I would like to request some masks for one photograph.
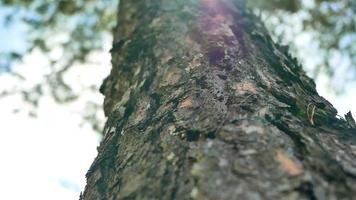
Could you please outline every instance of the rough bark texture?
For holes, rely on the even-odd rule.
[[[259,20],[245,8],[241,1],[205,0],[121,0],[117,27],[112,52],[112,70],[101,89],[105,96],[105,112],[109,117],[104,131],[105,136],[98,150],[98,155],[87,175],[87,186],[80,199],[227,199],[356,199],[356,138],[355,129],[349,127],[345,121],[336,117],[336,111],[328,101],[318,95],[314,83],[284,48],[274,43]]]

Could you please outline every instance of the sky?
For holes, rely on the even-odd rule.
[[[96,148],[100,142],[101,136],[93,130],[89,123],[83,123],[83,112],[86,108],[86,102],[102,103],[104,97],[99,93],[94,93],[88,90],[82,92],[79,99],[71,103],[59,104],[47,93],[40,99],[35,118],[29,115],[33,108],[24,102],[20,93],[0,98],[0,156],[1,160],[0,169],[0,199],[13,200],[33,199],[40,200],[67,200],[78,199],[80,191],[84,190],[86,173],[97,154]],[[14,67],[16,72],[25,77],[29,76],[27,80],[19,82],[18,78],[8,74],[0,74],[0,94],[4,89],[15,88],[20,88],[32,85],[46,72],[45,62],[41,61],[41,54],[36,53],[28,56],[23,64]],[[67,79],[76,83],[91,82],[96,82],[98,88],[105,75],[109,72],[109,55],[103,55],[108,61],[105,65],[107,70],[102,71],[103,65],[76,66],[77,69],[68,73]],[[104,122],[103,112],[100,110],[101,121]],[[94,80],[88,80],[88,77],[95,77]],[[30,66],[35,63],[36,67]]]
[[[40,200],[50,199],[55,200],[63,200],[78,199],[79,193],[83,188],[85,184],[85,174],[96,155],[96,147],[100,138],[89,126],[80,127],[78,118],[80,116],[74,114],[71,109],[65,106],[58,105],[49,98],[45,98],[40,106],[37,118],[30,118],[26,113],[20,113],[14,114],[11,110],[17,104],[21,106],[21,100],[17,98],[7,98],[1,100],[0,107],[1,112],[0,121],[5,123],[1,123],[0,134],[0,156],[1,160],[0,173],[0,199],[13,200],[33,199]],[[4,84],[4,79],[1,77],[0,85]]]
[[[10,95],[0,99],[0,157],[1,161],[0,168],[0,199],[13,200],[33,199],[40,200],[77,200],[85,185],[85,175],[97,153],[96,148],[100,140],[100,135],[91,128],[89,123],[83,123],[82,111],[86,109],[85,102],[92,101],[100,104],[103,100],[103,95],[84,90],[77,101],[65,104],[57,104],[50,95],[45,95],[40,99],[35,118],[28,115],[32,108],[25,104],[20,94]],[[49,73],[47,59],[39,52],[35,51],[24,58],[24,63],[13,65],[13,70],[25,77],[27,80],[20,81],[8,73],[0,73],[0,93],[7,89],[17,89],[30,87],[42,80],[45,75]],[[107,45],[106,50],[95,54],[93,58],[100,57],[100,62],[93,64],[78,65],[66,75],[67,81],[84,87],[93,84],[98,88],[103,78],[110,72],[110,57],[108,50],[111,45]],[[356,114],[356,83],[347,85],[344,94],[336,97],[327,86],[327,78],[320,76],[316,84],[319,93],[331,102],[338,109],[340,116],[351,110]],[[25,39],[26,27],[17,21],[13,26],[0,28],[0,50],[23,50],[26,45]],[[0,9],[0,19],[2,19],[6,10]],[[104,120],[102,111],[99,116]],[[307,39],[303,43],[308,44]]]

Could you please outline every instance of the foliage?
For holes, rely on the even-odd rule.
[[[0,3],[1,9],[6,9],[11,11],[5,16],[4,23],[5,28],[16,23],[22,23],[26,25],[27,29],[26,38],[25,50],[15,51],[0,51],[0,55],[3,59],[0,63],[0,73],[4,72],[8,74],[13,74],[20,82],[32,75],[19,74],[12,65],[18,64],[29,54],[40,51],[48,60],[48,73],[39,81],[34,86],[12,89],[8,91],[1,91],[0,98],[9,95],[18,93],[22,94],[23,100],[32,106],[36,107],[40,98],[49,86],[49,94],[59,103],[67,103],[78,99],[81,91],[90,89],[96,92],[97,88],[92,86],[75,91],[73,89],[73,85],[68,84],[64,76],[80,63],[86,63],[91,62],[88,57],[95,52],[102,51],[106,42],[111,39],[111,30],[114,26],[116,22],[115,14],[117,7],[117,1],[113,0],[98,1],[90,0],[78,0],[74,1],[62,0],[58,1],[46,0],[36,0],[32,1],[24,0],[5,0]],[[85,114],[84,118],[89,118],[95,129],[99,129],[97,123],[91,116],[95,116],[96,109],[87,109],[88,113]],[[101,106],[89,101],[88,107],[97,108]],[[35,116],[32,111],[29,116]]]
[[[356,74],[356,1],[350,0],[338,0],[340,1],[330,0],[325,1],[319,0],[296,0],[286,1],[274,0],[272,5],[271,1],[255,0],[250,0],[250,5],[255,11],[261,15],[275,40],[282,43],[290,45],[293,52],[302,62],[307,71],[310,71],[312,76],[317,79],[319,75],[326,74],[330,79],[331,87],[337,92],[342,92],[345,83],[356,79]],[[308,48],[313,48],[316,52],[314,58]],[[304,46],[300,45],[304,42]]]

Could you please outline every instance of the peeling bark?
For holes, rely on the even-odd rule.
[[[282,199],[353,199],[356,194],[356,131],[344,120],[336,117],[337,112],[329,102],[317,94],[313,80],[309,79],[296,60],[290,56],[285,48],[273,42],[260,20],[247,10],[241,0],[190,0],[184,1],[160,0],[121,0],[118,18],[118,25],[114,33],[114,42],[112,52],[112,70],[100,90],[105,96],[104,109],[108,119],[104,132],[105,136],[98,149],[98,155],[87,174],[87,185],[81,199]]]

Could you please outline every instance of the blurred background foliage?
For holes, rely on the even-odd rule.
[[[40,52],[48,61],[48,72],[39,80],[30,86],[4,89],[0,92],[0,98],[6,96],[13,94],[21,94],[24,101],[34,108],[28,115],[35,117],[38,104],[40,98],[48,93],[54,98],[57,103],[69,103],[77,100],[84,90],[90,90],[94,93],[98,93],[98,87],[99,83],[83,86],[86,88],[73,89],[78,87],[73,84],[66,81],[66,75],[80,64],[87,64],[90,62],[95,65],[96,60],[104,59],[104,57],[98,57],[95,59],[88,59],[93,52],[108,51],[103,44],[111,42],[111,31],[116,23],[115,13],[117,9],[118,0],[105,0],[101,1],[91,0],[61,0],[57,1],[51,0],[2,0],[0,4],[4,17],[2,25],[4,29],[9,28],[14,25],[23,24],[26,28],[23,49],[0,49],[0,73],[6,73],[18,78],[19,82],[28,78],[30,75],[21,73],[15,70],[13,66],[17,64],[21,64],[26,56],[34,52]],[[101,109],[101,105],[96,102],[85,102],[87,104],[84,115],[84,119],[90,122],[95,130],[101,131],[103,122],[97,120],[97,114]],[[37,65],[36,61],[30,65]],[[35,66],[25,66],[30,68]]]
[[[356,0],[271,0],[267,1],[263,0],[248,0],[249,5],[254,12],[262,18],[275,41],[289,46],[291,51],[299,60],[307,72],[315,79],[323,77],[328,79],[327,83],[334,93],[343,93],[346,84],[355,80],[356,78]]]
[[[34,0],[1,0],[0,6],[8,11],[3,20],[3,28],[9,27],[20,21],[26,25],[26,35],[24,49],[18,50],[0,50],[0,73],[8,73],[19,79],[26,79],[25,75],[17,73],[10,67],[16,63],[21,63],[24,57],[34,51],[40,51],[49,61],[48,67],[50,72],[40,81],[30,87],[0,91],[0,98],[15,93],[21,93],[25,101],[36,107],[38,100],[42,95],[45,87],[50,87],[49,92],[57,102],[64,103],[76,100],[81,95],[81,90],[73,90],[73,85],[66,82],[64,76],[68,71],[79,63],[89,62],[88,56],[93,52],[104,50],[104,41],[111,43],[111,31],[115,25],[118,0]],[[249,7],[262,18],[272,35],[274,40],[289,46],[292,51],[313,78],[317,78],[322,75],[326,77],[334,92],[341,93],[346,83],[355,80],[356,69],[355,65],[356,61],[356,0],[350,0],[257,0],[247,0]],[[102,106],[96,103],[91,103],[85,118],[95,125],[98,132],[101,128],[95,118],[95,114]],[[93,92],[97,92],[97,86],[89,87]]]

